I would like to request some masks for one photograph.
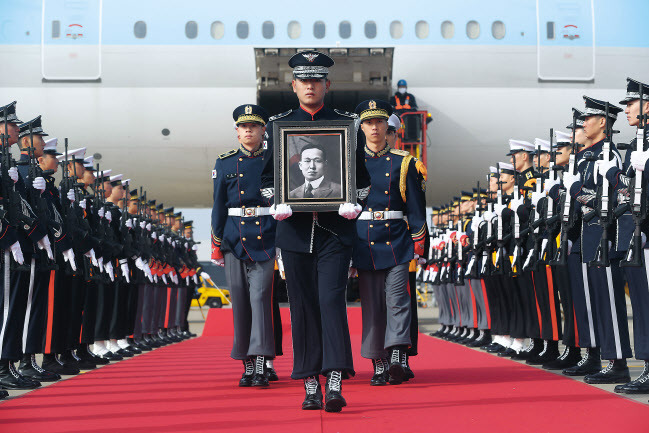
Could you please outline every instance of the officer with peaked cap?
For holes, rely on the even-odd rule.
[[[263,138],[269,114],[261,107],[253,104],[245,104],[236,108],[233,113],[239,143],[239,147],[219,155],[212,172],[214,188],[214,205],[212,211],[212,262],[224,267],[232,298],[234,321],[234,336],[231,358],[243,361],[244,372],[238,386],[247,387],[251,386],[264,387],[270,384],[266,375],[266,358],[275,358],[275,348],[273,328],[272,292],[275,258],[275,234],[276,222],[270,214],[271,198],[262,197],[260,182],[263,164]]]
[[[588,264],[595,261],[603,230],[596,212],[594,217],[582,225],[581,244],[582,263],[586,266],[585,279],[592,291],[591,301],[596,312],[595,318],[601,350],[601,358],[609,360],[609,364],[601,371],[586,375],[584,380],[588,383],[625,383],[631,381],[626,359],[631,356],[631,352],[626,314],[626,305],[624,289],[624,279],[619,267],[619,260],[623,255],[614,250],[610,252],[611,265],[606,267]],[[583,215],[589,215],[599,208],[598,190],[602,180],[602,175],[595,172],[596,159],[604,159],[604,164],[609,164],[609,159],[615,159],[614,165],[621,168],[621,157],[615,145],[611,141],[613,137],[606,137],[607,129],[612,127],[622,109],[607,102],[584,96],[586,108],[582,117],[584,132],[593,143],[590,147],[582,149],[577,156],[578,162],[578,174],[565,173],[563,179],[566,189],[581,206]],[[619,221],[614,221],[612,227],[616,235],[613,239],[617,239],[619,231]],[[610,142],[610,157],[603,152],[605,142]]]
[[[352,246],[355,235],[354,219],[360,214],[361,206],[354,203],[340,204],[338,212],[293,212],[288,204],[277,204],[271,210],[277,221],[277,247],[281,249],[291,310],[294,358],[293,379],[303,379],[306,394],[302,409],[322,409],[322,393],[318,377],[321,373],[327,376],[325,410],[338,412],[347,404],[341,394],[343,376],[354,376],[352,351],[346,314],[345,293]],[[274,169],[273,120],[309,122],[320,120],[355,120],[356,115],[325,107],[324,98],[331,84],[327,78],[329,69],[334,63],[328,55],[315,51],[297,52],[288,63],[294,69],[292,87],[300,103],[300,107],[272,117],[267,127],[262,182],[263,194],[269,197],[273,195]],[[357,145],[355,175],[359,201],[367,197],[370,181],[364,162],[363,148]]]
[[[388,146],[386,141],[387,121],[392,111],[390,104],[379,100],[367,100],[359,104],[355,110],[361,121],[360,127],[366,138],[366,165],[372,179],[372,187],[363,211],[357,221],[357,241],[354,246],[353,262],[358,271],[363,323],[362,356],[372,360],[374,365],[374,376],[371,381],[371,385],[385,385],[388,371],[390,383],[399,385],[405,378],[406,372],[403,365],[410,344],[411,302],[409,290],[409,266],[414,257],[424,257],[427,234],[424,191],[425,185],[422,177],[416,169],[416,159],[406,151],[394,149]]]

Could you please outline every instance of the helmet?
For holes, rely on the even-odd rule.
[[[397,86],[400,87],[407,87],[407,83],[406,80],[402,79],[398,81]]]

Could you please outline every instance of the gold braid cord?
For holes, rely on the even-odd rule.
[[[408,171],[409,162],[413,159],[413,155],[406,155],[402,160],[400,171],[400,179],[399,186],[402,199],[405,204],[406,202],[406,182]]]

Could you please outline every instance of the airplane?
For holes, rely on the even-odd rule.
[[[617,102],[624,96],[627,75],[647,83],[649,32],[643,17],[649,16],[649,2],[642,0],[605,1],[597,0],[414,0],[368,3],[331,0],[322,5],[250,0],[243,5],[234,2],[149,0],[132,1],[122,0],[0,0],[0,104],[17,100],[20,119],[28,120],[42,113],[45,130],[55,137],[69,137],[71,147],[87,146],[101,157],[101,164],[133,179],[133,185],[144,185],[150,196],[179,207],[208,208],[212,205],[211,171],[217,155],[237,146],[231,111],[242,103],[258,103],[274,115],[299,105],[290,87],[292,75],[287,60],[300,49],[317,49],[330,54],[336,63],[331,72],[332,87],[326,101],[329,106],[350,111],[365,98],[389,99],[398,79],[406,79],[421,108],[430,112],[434,121],[428,125],[428,204],[439,204],[483,179],[490,165],[506,159],[507,139],[549,138],[549,128],[563,130],[571,120],[571,107],[583,107],[582,94]],[[621,118],[615,128],[623,130],[615,139],[628,143],[633,133]]]

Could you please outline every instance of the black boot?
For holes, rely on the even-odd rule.
[[[7,360],[0,360],[0,388],[16,390],[29,390],[37,388],[41,386],[40,382],[28,379],[17,372],[13,363]]]
[[[277,374],[272,365],[272,361],[270,360],[266,360],[265,375],[267,378],[269,382],[276,381],[280,380]]]
[[[81,370],[91,370],[95,369],[97,364],[92,361],[93,360],[87,359],[82,359],[76,355],[76,354],[72,349],[61,354],[60,359],[64,364],[70,364]]]
[[[302,410],[321,410],[323,405],[322,399],[323,399],[321,387],[317,376],[311,376],[304,379],[305,394],[305,398],[302,404]]]
[[[607,366],[602,369],[598,372],[593,374],[589,374],[584,377],[584,382],[591,384],[615,384],[613,383],[625,384],[631,381],[629,370],[626,359],[618,359],[614,360],[610,360]]]
[[[265,375],[265,357],[261,355],[255,356],[255,370],[254,375],[252,379],[252,386],[257,387],[268,387],[269,383],[268,379]]]
[[[635,394],[649,394],[649,361],[644,361],[644,368],[642,372],[638,378],[628,383],[621,385],[617,385],[614,390],[616,393]]]
[[[576,366],[562,370],[562,374],[569,376],[583,376],[596,373],[601,370],[600,350],[598,346],[594,348],[586,348],[585,354],[582,357]]]
[[[484,336],[484,330],[479,330],[477,335],[475,339],[467,344],[468,347],[480,347],[485,337]]]
[[[254,375],[255,371],[255,367],[253,359],[249,357],[243,361],[244,368],[244,372],[240,380],[239,385],[241,387],[248,387],[252,386],[252,379]]]
[[[389,364],[389,375],[390,373],[389,383],[392,385],[397,385],[402,383],[404,379],[405,375],[405,371],[402,364],[402,355],[405,351],[402,346],[391,347],[390,353]]]
[[[405,374],[404,375],[404,382],[406,382],[415,377],[415,376],[412,370],[409,365],[409,356],[406,352],[405,349],[402,353],[402,365],[404,369]]]
[[[43,358],[43,368],[54,373],[61,375],[76,375],[80,373],[79,369],[69,365],[66,365],[59,360],[56,354],[45,354]]]
[[[370,386],[382,386],[387,385],[386,372],[387,369],[385,364],[382,362],[385,361],[381,358],[376,359],[372,359],[374,370],[374,374],[370,381]]]
[[[528,358],[526,363],[530,365],[541,365],[559,357],[558,345],[558,341],[553,341],[543,340],[543,349],[537,356]]]
[[[9,396],[9,393],[8,392],[4,390],[0,390],[0,400],[1,400]]]
[[[37,363],[35,354],[27,355],[26,353],[21,360],[18,370],[19,374],[39,382],[54,382],[60,380],[61,376],[58,374],[41,368]]]
[[[342,389],[342,371],[332,371],[327,374],[327,379],[325,389],[325,411],[330,412],[339,412],[347,405],[345,400],[341,393]]]
[[[442,325],[442,327],[435,332],[434,333],[430,333],[429,335],[435,337],[439,337],[445,333],[447,328],[447,326],[446,325]]]
[[[567,345],[562,355],[555,359],[546,363],[541,366],[545,369],[550,370],[562,370],[576,366],[581,358],[581,352],[580,348]]]

